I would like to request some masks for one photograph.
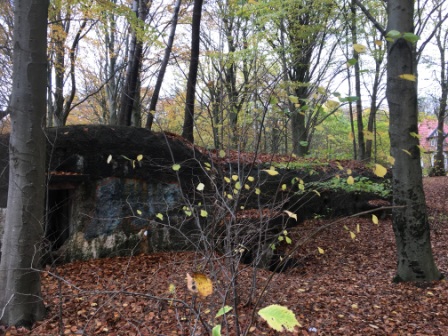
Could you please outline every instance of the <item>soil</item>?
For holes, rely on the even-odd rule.
[[[392,283],[395,270],[395,245],[390,218],[380,219],[376,225],[369,216],[361,218],[347,218],[336,221],[316,218],[308,220],[287,233],[293,244],[301,244],[293,256],[294,264],[283,273],[275,273],[241,264],[237,270],[236,289],[239,301],[237,308],[239,327],[251,335],[283,335],[288,333],[273,331],[257,313],[258,309],[274,304],[284,305],[294,312],[301,327],[296,327],[291,334],[300,335],[448,335],[448,316],[446,309],[448,302],[448,283],[444,280],[432,283]],[[206,254],[195,252],[163,253],[77,262],[47,269],[42,272],[42,292],[48,311],[46,320],[34,324],[31,335],[208,335],[207,326],[222,324],[222,335],[237,335],[235,309],[216,319],[215,314],[224,304],[232,305],[232,273],[222,256]],[[432,232],[432,243],[436,263],[442,272],[448,270],[448,177],[424,178],[424,183]],[[187,289],[186,274],[196,272],[207,274],[213,281],[214,293],[206,298],[193,296]],[[10,335],[29,333],[25,330],[3,328],[1,332]],[[307,239],[316,229],[325,225],[326,229]]]

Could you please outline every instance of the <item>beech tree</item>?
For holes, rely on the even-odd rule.
[[[414,34],[414,0],[390,0],[387,5],[388,21],[387,31],[388,41],[387,86],[386,94],[390,112],[390,125],[389,129],[391,144],[391,153],[395,160],[392,170],[393,205],[397,207],[393,209],[393,229],[395,234],[397,249],[397,270],[395,281],[427,281],[438,280],[442,277],[435,263],[433,257],[430,238],[430,231],[423,188],[419,141],[417,136],[418,130],[417,85],[417,67],[416,38]]]
[[[191,53],[189,71],[187,83],[187,90],[185,108],[185,112],[182,136],[193,143],[194,137],[193,133],[194,127],[194,107],[196,88],[197,76],[199,63],[200,41],[200,28],[203,0],[194,0],[192,25],[191,40]]]
[[[40,275],[37,269],[39,264],[39,247],[43,234],[44,203],[45,195],[45,136],[44,132],[46,111],[47,25],[48,0],[16,0],[14,4],[14,30],[13,79],[12,94],[9,107],[12,125],[9,149],[10,154],[8,205],[0,266],[0,319],[4,324],[31,327],[34,321],[42,319],[45,311],[40,288]]]

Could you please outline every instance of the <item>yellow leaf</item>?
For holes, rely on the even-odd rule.
[[[287,188],[286,184],[282,184],[281,189],[283,190],[281,191],[286,191],[287,189]]]
[[[386,175],[387,171],[387,169],[381,165],[379,164],[375,164],[375,167],[373,171],[376,176],[380,177],[384,177]]]
[[[347,184],[352,185],[354,184],[354,180],[353,176],[349,176],[347,179]]]
[[[230,181],[231,181],[229,177],[225,176],[224,178],[225,182],[230,183]]]
[[[235,184],[235,188],[236,190],[240,190],[242,187],[240,182],[236,182]]]
[[[412,74],[403,74],[398,76],[400,77],[399,78],[410,81],[414,81],[415,82],[416,80],[416,76]]]
[[[372,222],[375,224],[379,224],[379,221],[377,216],[373,214],[372,217]]]
[[[354,43],[353,48],[357,53],[364,53],[366,51],[366,47],[363,45],[359,44],[355,44]]]
[[[403,149],[401,150],[410,156],[412,156],[411,152],[405,149]]]
[[[199,183],[196,188],[198,191],[203,191],[205,187],[206,186],[202,183]]]
[[[269,169],[265,169],[261,171],[264,171],[270,175],[270,176],[274,176],[279,174],[279,172],[274,169],[276,168],[272,167]]]
[[[260,195],[261,194],[261,190],[259,188],[255,188],[255,194]]]
[[[181,165],[179,164],[173,164],[172,169],[174,171],[179,171],[181,167]]]
[[[219,156],[220,158],[224,158],[226,156],[226,152],[224,150],[220,150],[219,152]]]
[[[171,283],[169,286],[168,291],[169,293],[174,294],[176,291],[176,287],[175,285]]]
[[[112,160],[112,155],[109,155],[107,159],[107,163],[109,164]]]
[[[347,169],[347,171],[346,171],[348,175],[351,175],[352,174],[352,170],[351,169]]]
[[[255,179],[253,176],[249,176],[247,179],[249,182],[253,182]]]
[[[345,224],[343,228],[346,230],[349,231],[349,229]]]
[[[291,102],[291,103],[296,104],[298,103],[298,97],[296,96],[291,95],[290,94],[289,99]]]
[[[156,219],[157,218],[161,220],[165,219],[164,218],[163,214],[161,213],[157,213],[156,215]]]
[[[198,293],[201,297],[206,297],[212,294],[213,292],[213,284],[210,278],[206,275],[202,273],[195,273],[191,276],[187,272],[187,278],[186,276],[188,290],[193,293]]]
[[[395,158],[391,156],[387,156],[389,157],[387,158],[388,162],[392,165],[394,165],[395,161]]]
[[[316,190],[312,190],[315,194],[316,192],[316,195],[320,197],[321,196],[319,192]]]
[[[290,211],[286,210],[283,211],[291,218],[294,218],[297,222],[297,214],[294,213]]]
[[[135,211],[137,212],[137,214],[141,216],[142,215],[142,211],[140,210]]]
[[[232,177],[231,177],[233,181],[237,181],[239,179],[238,175],[232,175]]]
[[[143,155],[141,154],[137,156],[137,161],[141,161],[143,159]]]
[[[383,44],[384,43],[380,40],[375,40],[374,43],[378,46],[382,46]]]
[[[350,236],[353,241],[356,237],[356,234],[354,232],[350,231]]]
[[[360,227],[359,222],[356,227],[356,232],[359,233],[360,231]]]
[[[320,254],[324,254],[325,253],[324,249],[320,248],[321,247],[318,247],[318,251]]]
[[[205,218],[206,217],[208,216],[208,212],[206,210],[202,209],[201,208],[200,215],[200,216]]]

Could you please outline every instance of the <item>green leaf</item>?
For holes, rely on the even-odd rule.
[[[292,241],[290,237],[286,236],[285,235],[285,240],[287,244],[292,244]]]
[[[294,331],[295,326],[302,327],[297,320],[294,313],[286,307],[274,304],[261,309],[258,313],[268,324],[271,328],[275,330],[280,332],[287,331]]]
[[[339,98],[339,101],[342,102],[354,102],[360,99],[358,98],[360,97],[354,96],[349,96],[347,97]]]
[[[219,152],[219,156],[220,158],[224,158],[226,156],[226,152],[224,150],[220,150]]]
[[[400,38],[402,34],[399,31],[395,30],[389,30],[391,31],[387,32],[386,37],[395,40],[393,39],[397,39]]]
[[[230,311],[233,309],[231,306],[225,305],[227,306],[222,307],[217,313],[215,317],[216,317],[216,318],[228,313]]]
[[[407,41],[413,44],[415,44],[420,38],[419,36],[409,32],[405,32],[403,35],[403,38]]]
[[[357,62],[357,60],[353,58],[348,60],[347,59],[347,64],[349,64],[351,66],[355,65]],[[339,94],[337,97],[338,97],[341,95]]]
[[[353,176],[349,176],[347,179],[347,183],[348,185],[352,185],[354,184],[354,180]]]
[[[157,213],[156,215],[156,219],[157,218],[161,220],[165,219],[164,218],[163,214],[161,213]]]
[[[179,171],[181,167],[181,165],[179,164],[173,164],[172,169],[174,171]]]
[[[216,325],[212,330],[212,336],[221,336],[221,325]]]
[[[208,216],[208,212],[206,210],[202,209],[201,208],[200,215],[200,216],[206,218]]]

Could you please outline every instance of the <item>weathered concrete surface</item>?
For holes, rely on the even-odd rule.
[[[209,157],[178,136],[162,133],[154,133],[142,128],[101,126],[72,126],[48,129],[48,203],[45,243],[49,252],[45,257],[46,261],[84,259],[159,251],[191,249],[214,246],[219,249],[225,244],[230,252],[243,246],[247,251],[247,260],[266,267],[270,267],[271,242],[276,240],[283,229],[315,215],[339,216],[352,214],[367,209],[369,200],[379,197],[371,194],[353,193],[320,189],[319,194],[311,191],[300,193],[298,180],[306,184],[323,181],[337,175],[346,178],[346,171],[341,171],[340,164],[331,163],[327,165],[305,167],[301,169],[277,169],[279,174],[274,176],[265,172],[269,167],[262,163],[255,165],[248,163],[223,162]],[[3,137],[0,142],[0,161],[4,163],[0,179],[0,206],[6,207],[7,185],[7,138]],[[270,216],[252,216],[239,215],[242,206],[246,210],[272,210]],[[298,214],[298,222],[291,220],[282,210],[288,210]],[[353,176],[373,175],[366,170],[353,170]],[[199,183],[204,183],[204,191],[196,189]],[[254,178],[251,182],[243,180],[249,175]],[[173,164],[179,164],[178,170],[173,170]],[[222,228],[221,223],[232,226]],[[202,211],[206,211],[207,216],[202,216]],[[258,236],[264,239],[261,245]]]

